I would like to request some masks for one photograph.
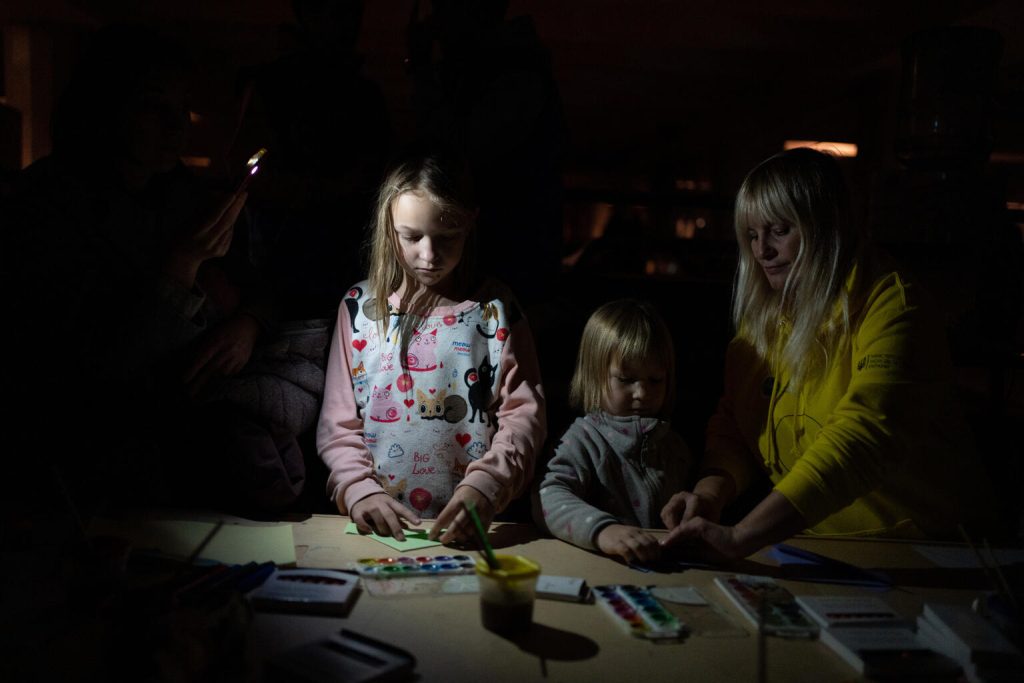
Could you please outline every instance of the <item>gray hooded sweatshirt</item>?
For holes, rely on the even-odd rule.
[[[617,523],[644,528],[663,527],[659,514],[671,496],[685,488],[692,463],[690,452],[682,438],[672,430],[668,422],[651,417],[628,416],[623,418],[598,411],[579,418],[571,425],[557,445],[539,488],[539,505],[535,506],[535,521],[558,538],[586,549],[596,549],[595,538],[604,527]]]

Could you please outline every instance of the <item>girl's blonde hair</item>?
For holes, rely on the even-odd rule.
[[[411,193],[428,200],[438,208],[443,222],[464,228],[467,232],[462,258],[452,274],[457,292],[466,293],[473,280],[475,231],[473,225],[475,218],[475,204],[466,166],[455,159],[434,154],[408,156],[393,166],[379,189],[368,244],[368,275],[370,295],[377,301],[377,318],[383,332],[389,323],[387,298],[405,283],[400,309],[403,313],[399,329],[399,337],[402,342],[402,362],[404,367],[409,334],[422,320],[422,316],[434,306],[413,275],[408,273],[400,250],[394,224],[392,209],[395,202],[402,194]]]
[[[621,299],[601,305],[590,317],[583,331],[574,374],[570,386],[570,401],[574,407],[588,413],[599,411],[610,379],[610,370],[613,364],[638,363],[648,359],[655,359],[664,364],[666,372],[666,394],[659,416],[665,418],[671,415],[674,400],[675,356],[671,335],[663,319],[652,304],[632,299]]]
[[[850,331],[851,294],[846,287],[847,280],[862,251],[865,240],[858,223],[852,220],[850,194],[841,170],[834,156],[806,148],[799,148],[777,154],[758,165],[746,176],[736,198],[735,232],[739,247],[739,262],[735,278],[732,313],[738,335],[752,343],[762,357],[788,370],[794,387],[825,370]],[[797,231],[800,239],[798,252],[782,290],[773,290],[753,254],[748,230],[782,223]]]

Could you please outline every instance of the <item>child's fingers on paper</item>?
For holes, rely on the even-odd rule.
[[[457,490],[451,501],[449,501],[438,515],[433,526],[428,535],[429,540],[439,540],[443,543],[449,542],[453,536],[451,532],[453,527],[456,525],[456,520],[462,520],[463,525],[468,521],[468,517],[464,511],[462,505],[463,494],[461,490]]]
[[[447,527],[446,531],[441,537],[442,543],[463,542],[469,540],[472,536],[471,522],[467,514],[463,511],[459,511],[453,520]]]
[[[364,510],[357,522],[357,529],[361,524],[366,527],[369,533],[382,535],[380,522],[381,518],[376,508],[370,507]]]
[[[641,532],[631,529],[623,534],[619,542],[619,553],[627,563],[642,563],[654,559],[647,541],[649,537]]]
[[[373,494],[358,501],[351,510],[352,519],[360,530],[366,529],[365,533],[375,533],[382,536],[393,536],[399,540],[404,540],[403,528],[406,520],[415,525],[421,524],[419,518],[399,502],[393,499],[384,492]]]
[[[388,508],[376,508],[371,513],[376,533],[381,536],[390,536],[394,537],[398,540],[404,540],[404,536],[401,525],[397,517]]]
[[[479,548],[480,544],[476,539],[476,534],[472,527],[472,524],[464,514],[460,513],[456,517],[445,529],[439,540],[444,544],[461,543],[472,543]]]
[[[396,520],[392,523],[390,511],[385,506],[370,508],[367,512],[373,532],[380,536],[394,536],[398,538],[394,528],[397,527],[400,533],[400,525]]]
[[[356,526],[357,530],[360,534],[366,535],[370,534],[374,532],[373,528],[361,517],[351,517]]]
[[[446,506],[438,515],[435,520],[433,525],[426,536],[430,540],[438,540],[442,531],[445,527],[448,519],[451,515],[449,508],[451,506]]]
[[[617,544],[613,554],[620,556],[626,564],[631,564],[637,562],[637,557],[631,546],[626,542],[624,541]]]
[[[407,521],[412,526],[418,526],[422,524],[422,520],[414,513],[407,508],[407,507],[396,501],[392,501],[393,509],[395,509],[398,515],[403,519],[403,527],[407,526],[404,522]]]
[[[403,521],[401,517],[401,511],[396,509],[394,501],[388,501],[388,504],[379,508],[379,516],[382,529],[381,535],[391,536],[400,542],[405,540]]]
[[[642,562],[650,562],[659,559],[661,552],[661,547],[657,540],[652,536],[646,534],[637,547],[636,552]]]
[[[420,524],[420,520],[403,505],[397,501],[388,500],[389,508],[385,513],[386,519],[393,537],[400,541],[406,540],[404,530],[407,526],[407,522],[414,525]]]

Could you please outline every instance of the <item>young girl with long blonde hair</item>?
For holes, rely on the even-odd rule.
[[[368,279],[352,286],[340,305],[328,363],[324,400],[317,432],[317,449],[329,469],[328,492],[342,514],[349,514],[361,531],[404,538],[403,527],[421,524],[421,518],[436,518],[429,535],[444,542],[467,541],[473,533],[462,503],[473,503],[485,525],[529,484],[537,451],[545,438],[544,398],[530,330],[512,294],[495,280],[477,281],[473,271],[474,204],[468,182],[459,167],[433,155],[408,158],[394,167],[380,188],[371,239]]]

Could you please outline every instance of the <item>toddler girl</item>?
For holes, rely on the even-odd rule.
[[[684,489],[691,459],[687,446],[665,419],[670,412],[674,391],[674,353],[670,332],[652,305],[634,300],[619,300],[601,306],[585,325],[570,391],[571,402],[588,413],[575,421],[559,442],[539,489],[540,510],[536,521],[555,536],[580,547],[622,557],[627,562],[655,561],[661,552],[657,539],[643,529],[662,525],[659,513],[674,493]]]
[[[328,491],[342,514],[349,514],[360,530],[404,539],[403,526],[420,524],[420,517],[437,518],[428,536],[446,542],[470,540],[473,531],[461,503],[473,503],[485,525],[525,488],[532,476],[535,454],[545,438],[544,406],[537,361],[529,329],[515,300],[504,287],[493,281],[478,283],[472,277],[472,248],[475,214],[465,181],[436,157],[418,157],[396,165],[380,189],[370,243],[369,279],[352,286],[340,305],[328,363],[324,400],[317,432],[317,449],[329,469]]]

